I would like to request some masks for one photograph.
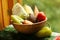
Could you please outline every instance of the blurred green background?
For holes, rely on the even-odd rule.
[[[33,9],[35,5],[40,9],[38,10],[45,12],[46,15],[48,19],[47,23],[48,22],[49,23],[51,27],[54,32],[60,32],[60,0],[23,0],[23,4],[27,4],[31,6]]]

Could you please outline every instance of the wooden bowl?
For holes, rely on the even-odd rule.
[[[20,32],[26,34],[30,34],[38,31],[44,27],[46,23],[47,19],[46,17],[46,19],[40,22],[39,22],[32,24],[22,24],[12,23],[15,29]]]

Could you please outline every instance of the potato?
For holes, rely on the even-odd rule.
[[[25,20],[24,20],[23,24],[33,24],[31,21]]]

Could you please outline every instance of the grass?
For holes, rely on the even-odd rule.
[[[23,4],[28,4],[29,5],[34,9],[35,4],[39,9],[41,11],[45,12],[46,15],[48,19],[48,21],[47,21],[50,25],[53,31],[58,32],[60,32],[60,0],[23,0]]]

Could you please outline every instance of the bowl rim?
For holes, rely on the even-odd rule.
[[[13,23],[11,24],[18,25],[34,25],[45,22],[47,21],[47,16],[46,19],[40,22],[35,23],[31,24],[21,24]]]

